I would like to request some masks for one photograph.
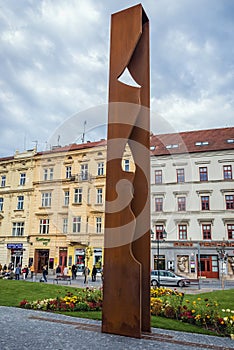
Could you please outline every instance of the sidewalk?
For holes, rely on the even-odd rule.
[[[141,339],[138,339],[102,333],[101,330],[101,322],[92,320],[83,319],[52,313],[0,306],[0,350],[27,350],[31,349],[44,350],[97,350],[101,349],[120,350],[146,350],[150,349],[175,350],[196,350],[200,349],[225,350],[234,349],[234,341],[229,338],[225,338],[203,335],[172,331],[152,328],[152,334],[144,334]]]

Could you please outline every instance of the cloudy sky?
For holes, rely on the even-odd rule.
[[[106,104],[108,100],[109,41],[111,14],[138,3],[130,0],[120,0],[116,1],[104,0],[0,0],[0,116],[1,120],[0,135],[0,157],[11,155],[17,150],[32,149],[37,142],[39,150],[47,149],[54,143],[64,144],[81,141],[82,134],[85,129],[85,138],[94,141],[105,136],[105,125],[107,121]],[[233,126],[234,112],[234,0],[142,0],[142,4],[150,20],[151,62],[151,130],[155,133],[159,132],[182,131],[210,128]],[[70,135],[68,129],[73,131]]]

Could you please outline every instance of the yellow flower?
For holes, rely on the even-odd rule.
[[[196,299],[199,301],[202,299],[199,297]]]
[[[194,309],[190,312],[195,313],[196,311]]]

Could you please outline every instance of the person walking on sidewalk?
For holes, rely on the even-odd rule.
[[[85,267],[83,272],[84,278],[84,284],[88,284],[88,276],[90,272],[89,268],[86,266]]]
[[[44,281],[45,282],[47,282],[47,278],[48,272],[47,265],[44,265],[42,269],[42,273]]]
[[[92,281],[96,281],[97,269],[95,265],[93,265],[92,274]]]
[[[18,280],[20,279],[21,269],[20,265],[18,264],[16,268],[15,269],[15,279]]]

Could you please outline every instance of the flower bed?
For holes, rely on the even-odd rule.
[[[37,310],[52,311],[84,311],[101,310],[102,304],[102,290],[86,288],[82,290],[77,290],[76,294],[68,292],[65,297],[58,297],[54,299],[47,299],[34,301],[30,302],[26,300],[22,300],[20,303],[20,307]]]
[[[197,297],[192,301],[186,299],[184,293],[179,292],[175,289],[163,288],[151,289],[151,314],[157,316],[175,319],[202,327],[216,331],[219,335],[230,335],[234,334],[234,310],[226,309],[220,310],[217,301],[210,301],[206,298]],[[102,289],[86,288],[85,290],[77,289],[75,294],[68,292],[65,297],[59,297],[52,299],[39,300],[30,302],[26,300],[22,300],[20,303],[20,307],[37,310],[52,311],[59,311],[63,312],[70,311],[84,311],[101,310],[102,306]]]
[[[213,330],[222,335],[230,335],[234,333],[234,310],[226,309],[220,310],[217,301],[210,301],[206,298],[202,298],[198,297],[192,301],[185,299],[185,295],[175,290],[164,288],[151,289],[151,314],[153,315],[176,319],[181,321],[199,326],[204,328]]]

